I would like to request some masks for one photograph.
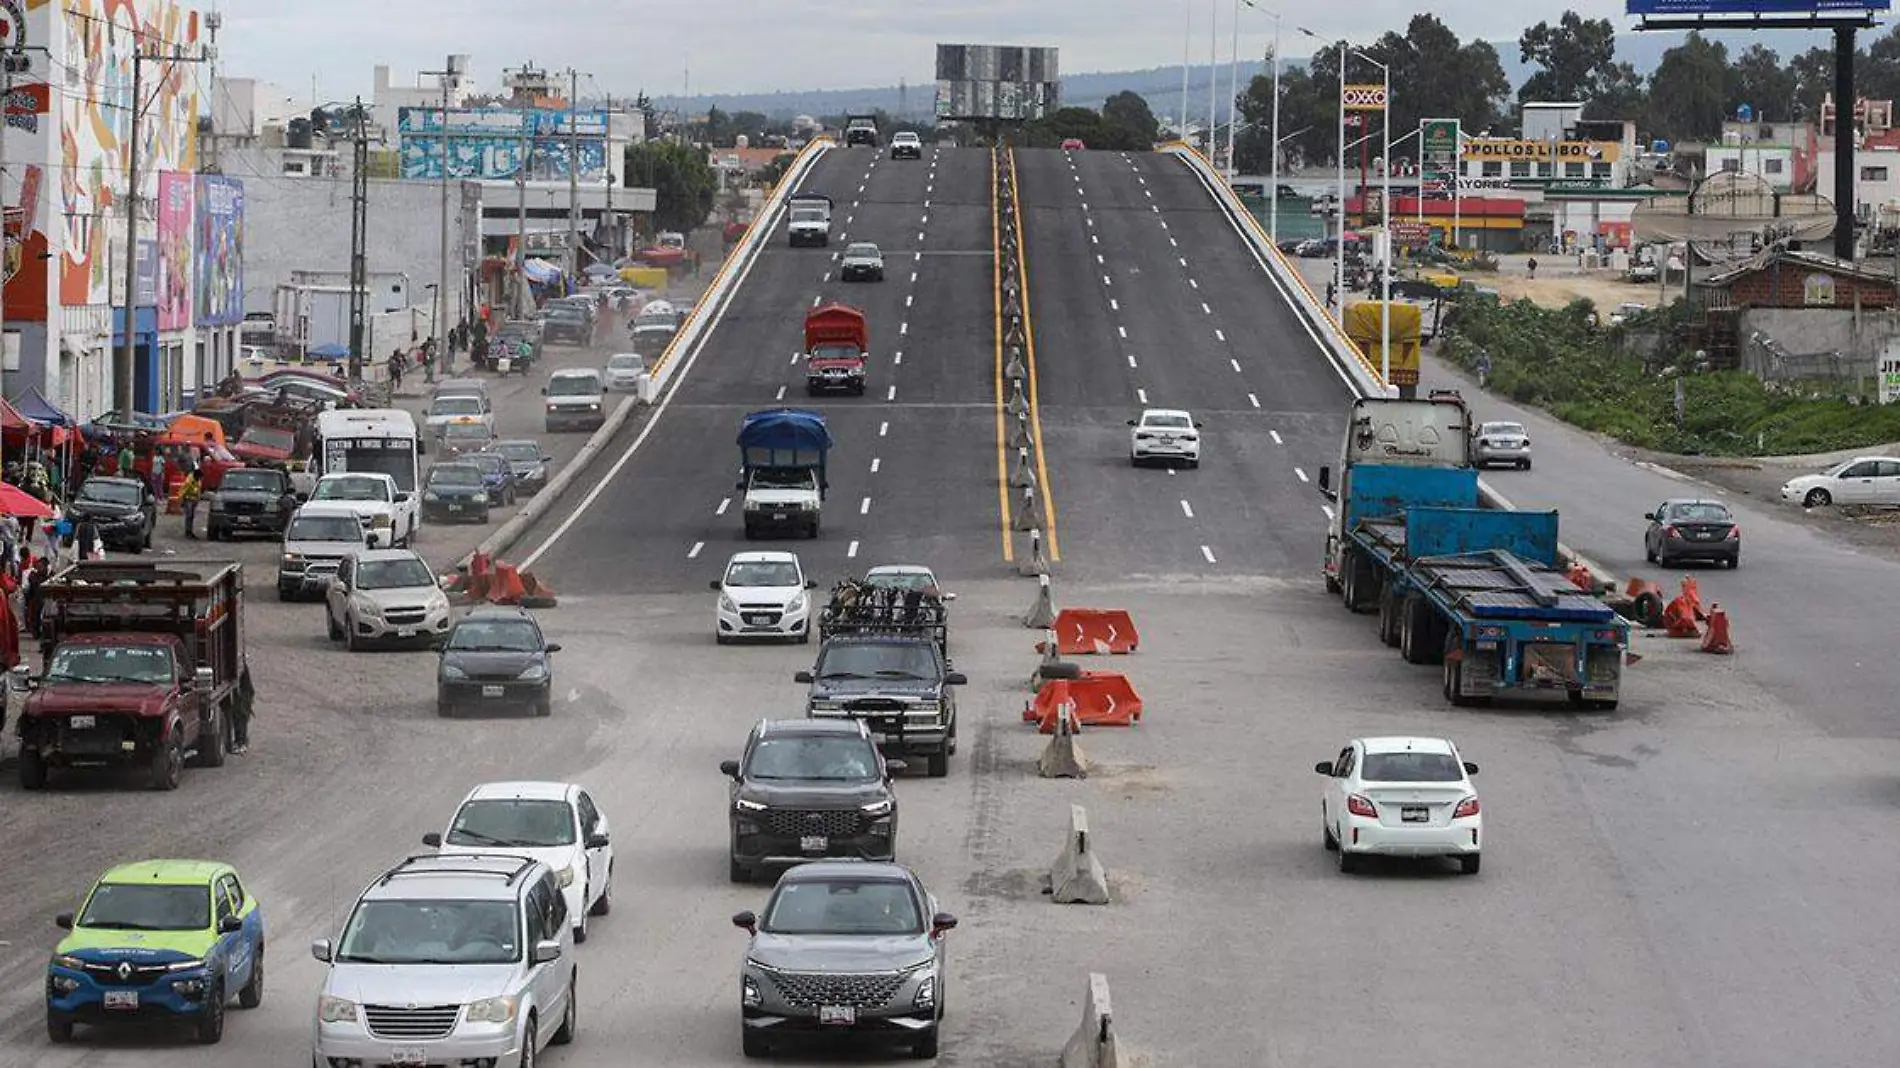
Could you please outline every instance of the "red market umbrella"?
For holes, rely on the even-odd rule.
[[[52,513],[49,505],[21,489],[9,483],[0,482],[0,515],[38,519],[50,518]]]

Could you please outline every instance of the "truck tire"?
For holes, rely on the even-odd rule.
[[[37,749],[29,749],[22,747],[19,756],[19,778],[23,790],[34,791],[43,789],[46,785],[48,777],[48,767]]]
[[[1402,624],[1400,613],[1400,602],[1388,587],[1379,598],[1379,635],[1382,642],[1389,647],[1397,647],[1400,643]]]
[[[208,722],[202,726],[192,762],[193,766],[206,767],[222,767],[226,762],[226,735],[227,713],[221,702],[213,710]]]
[[[184,763],[182,747],[178,739],[179,725],[174,725],[167,740],[153,749],[148,769],[149,785],[152,790],[167,791],[176,790],[181,782]]]
[[[749,541],[754,540],[758,537],[754,524],[748,520],[744,525],[744,538]]]
[[[1362,612],[1372,604],[1379,591],[1379,584],[1373,561],[1361,551],[1351,550],[1346,554],[1343,583],[1343,598],[1347,610],[1356,613]]]
[[[1409,663],[1421,665],[1435,664],[1442,659],[1444,636],[1442,629],[1443,623],[1433,606],[1422,598],[1409,595],[1405,600],[1400,645],[1403,658]]]
[[[1444,644],[1445,654],[1442,673],[1444,696],[1453,707],[1470,707],[1488,705],[1491,698],[1465,695],[1463,691],[1463,679],[1464,659],[1451,659],[1449,654],[1460,646],[1457,635],[1448,629]]]
[[[947,776],[949,759],[948,744],[946,740],[944,747],[935,752],[927,754],[927,775],[932,778],[941,778]]]

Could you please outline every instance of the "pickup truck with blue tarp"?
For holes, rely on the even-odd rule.
[[[742,455],[741,477],[736,487],[743,493],[743,516],[745,535],[749,540],[770,533],[800,534],[813,539],[819,534],[822,504],[828,487],[825,462],[833,442],[823,415],[806,410],[783,408],[750,413],[744,418],[738,437]]]
[[[1327,585],[1354,612],[1377,610],[1381,640],[1398,648],[1409,663],[1440,665],[1444,695],[1457,706],[1521,692],[1563,693],[1576,706],[1616,708],[1629,624],[1596,594],[1573,585],[1559,566],[1558,514],[1481,508],[1478,474],[1469,461],[1470,419],[1461,397],[1437,392],[1425,400],[1362,399],[1355,402],[1335,487],[1330,466],[1320,469],[1320,488],[1336,503],[1323,572]]]

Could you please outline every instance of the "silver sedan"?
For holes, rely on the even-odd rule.
[[[1474,435],[1472,454],[1473,463],[1480,468],[1496,465],[1505,465],[1528,471],[1532,467],[1531,445],[1526,428],[1522,424],[1513,422],[1487,422],[1480,425]]]

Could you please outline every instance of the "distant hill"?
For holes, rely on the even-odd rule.
[[[767,93],[654,97],[656,108],[701,114],[714,105],[727,112],[756,111],[781,120],[801,115],[822,116],[881,110],[901,119],[927,120],[934,115],[935,81],[920,78],[905,85],[843,90],[782,91]],[[1162,122],[1171,124],[1181,107],[1181,66],[1177,64],[1138,70],[1072,74],[1063,79],[1064,105],[1098,108],[1108,96],[1129,89],[1142,95]],[[1622,33],[1618,38],[1618,56],[1646,75],[1655,69],[1665,51],[1682,43],[1684,32]],[[1708,32],[1705,36],[1726,44],[1732,56],[1756,42],[1765,42],[1787,58],[1830,41],[1826,33],[1782,32],[1766,39],[1747,31]],[[1210,66],[1203,64],[1189,68],[1188,107],[1189,117],[1206,115]],[[1516,40],[1494,42],[1505,72],[1513,87],[1522,85],[1532,70],[1519,60]],[[1216,76],[1215,97],[1223,113],[1227,105],[1228,70],[1225,64],[1213,68]],[[1265,65],[1258,61],[1240,63],[1237,84],[1243,88]],[[1307,58],[1288,56],[1287,66],[1304,66]]]

